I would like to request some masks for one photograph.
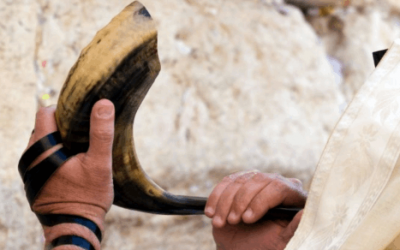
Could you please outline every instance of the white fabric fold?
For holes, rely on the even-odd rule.
[[[285,250],[345,250],[379,250],[389,246],[400,232],[400,165],[398,161],[400,153],[400,40],[396,40],[386,54],[370,77],[360,89],[338,122],[327,143],[320,159],[311,184],[309,195],[301,222],[294,236],[288,244]]]

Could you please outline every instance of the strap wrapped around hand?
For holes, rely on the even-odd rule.
[[[45,184],[63,163],[69,159],[72,155],[67,149],[63,147],[56,151],[32,168],[28,170],[28,168],[38,156],[62,142],[59,132],[58,131],[50,134],[42,138],[31,146],[22,156],[19,162],[18,169],[25,186],[26,195],[31,207],[32,207],[39,193]],[[42,225],[50,227],[64,223],[73,223],[81,225],[87,228],[95,234],[100,243],[102,239],[101,229],[92,221],[86,218],[79,216],[63,214],[36,214],[37,217]],[[54,247],[62,245],[75,245],[88,250],[95,249],[90,242],[80,236],[72,235],[65,235],[53,240],[50,247]]]
[[[37,165],[28,171],[26,173],[23,180],[24,181],[26,194],[31,207],[32,207],[36,197],[47,181],[63,163],[67,160],[72,156],[67,149],[62,148],[52,154],[42,161]]]
[[[49,149],[57,145],[58,144],[62,143],[61,134],[57,131],[54,132],[42,138],[38,141],[33,144],[22,156],[19,162],[18,167],[19,172],[22,179],[24,180],[24,177],[28,168],[33,162],[37,157]]]

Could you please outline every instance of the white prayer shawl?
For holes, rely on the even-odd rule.
[[[389,250],[400,249],[400,244],[393,242],[400,233],[400,163],[399,159],[400,149],[400,40],[396,40],[373,73],[358,92],[338,122],[325,147],[313,178],[308,198],[300,225],[285,250]]]

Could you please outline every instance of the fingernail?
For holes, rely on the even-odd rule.
[[[213,222],[214,226],[221,227],[223,226],[223,222],[221,218],[218,216],[216,216],[213,218]]]
[[[232,222],[236,222],[238,218],[237,214],[234,212],[232,212],[229,214],[228,221],[232,223]]]
[[[248,208],[244,214],[243,216],[249,218],[251,218],[253,216],[253,212],[251,208]]]
[[[207,207],[205,210],[205,214],[209,216],[212,216],[214,213],[214,209],[211,207]]]
[[[97,112],[97,114],[99,118],[107,118],[111,116],[113,109],[113,107],[108,105],[106,106],[100,107]]]

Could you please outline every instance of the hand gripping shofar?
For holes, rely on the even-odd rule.
[[[56,121],[65,146],[74,154],[87,151],[89,144],[89,124],[91,110],[96,101],[105,98],[111,100],[115,107],[115,132],[113,148],[113,176],[115,197],[114,204],[125,208],[160,214],[202,214],[207,200],[206,198],[173,195],[165,191],[153,182],[142,169],[136,155],[133,138],[133,121],[138,108],[158,74],[161,68],[157,52],[157,31],[148,11],[137,1],[129,5],[105,27],[97,33],[92,41],[82,52],[76,63],[72,68],[61,91],[56,111]],[[298,210],[272,209],[268,214],[274,217],[292,217]]]

